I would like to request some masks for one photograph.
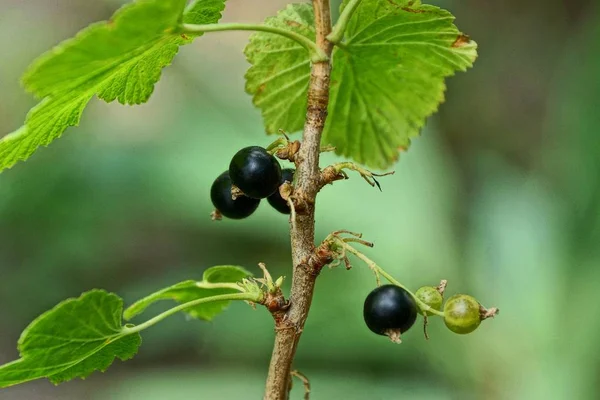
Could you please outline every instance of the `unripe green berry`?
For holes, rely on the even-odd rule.
[[[473,332],[481,324],[480,306],[479,302],[471,296],[462,294],[457,294],[448,299],[444,306],[444,321],[446,326],[452,331],[458,334],[467,334]]]
[[[443,298],[437,288],[430,286],[423,286],[416,291],[415,296],[424,303],[430,307],[436,310],[441,311],[443,302]],[[430,316],[434,314],[429,311],[425,311],[426,315]]]

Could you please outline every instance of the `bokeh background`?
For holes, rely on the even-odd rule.
[[[458,16],[458,26],[479,43],[481,53],[474,69],[449,80],[446,103],[396,166],[396,175],[382,179],[383,193],[369,187],[358,176],[325,189],[318,200],[317,238],[341,227],[361,232],[377,245],[367,253],[405,284],[413,288],[449,279],[448,293],[468,292],[487,305],[501,307],[501,315],[468,336],[453,335],[436,319],[430,325],[431,340],[426,342],[418,325],[405,335],[399,347],[370,333],[362,321],[362,302],[375,283],[371,273],[357,261],[351,271],[336,269],[322,272],[295,366],[311,378],[314,399],[591,399],[600,397],[600,315],[598,311],[600,270],[600,5],[597,0],[434,1]],[[271,139],[263,134],[260,117],[243,90],[245,33],[209,34],[181,51],[146,106],[129,107],[92,101],[79,128],[70,128],[63,138],[0,176],[0,364],[16,358],[16,342],[22,329],[34,318],[63,299],[98,286],[118,293],[129,303],[157,288],[200,275],[205,268],[218,264],[241,264],[258,273],[257,262],[265,261],[275,275],[291,275],[286,218],[263,204],[249,220],[210,222],[209,186],[239,148],[253,144],[266,145]],[[260,399],[274,335],[269,314],[237,303],[211,323],[189,321],[181,314],[146,332],[139,356],[126,363],[116,362],[108,372],[56,387],[43,380],[1,391],[2,400]],[[122,1],[46,0],[0,0],[0,132],[7,133],[20,126],[34,100],[19,87],[20,74],[34,57],[91,22],[108,18]],[[260,21],[285,5],[283,0],[229,0],[224,21]],[[293,389],[294,400],[302,397],[300,384]]]

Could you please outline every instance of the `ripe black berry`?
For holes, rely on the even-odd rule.
[[[250,146],[242,149],[235,154],[231,161],[229,168],[229,172],[232,182],[245,194],[249,197],[260,199],[268,197],[278,189],[281,179],[281,168],[277,160],[263,148],[258,146]]]
[[[364,304],[364,319],[368,328],[376,334],[389,336],[392,340],[399,339],[399,333],[405,332],[414,324],[417,314],[417,306],[415,301],[407,291],[395,285],[383,285],[373,290],[367,297]]]
[[[284,214],[290,214],[290,209],[287,201],[282,198],[280,194],[278,189],[271,195],[267,199],[270,205],[278,211]],[[281,173],[282,177],[281,178],[280,185],[287,181],[292,183],[295,170],[293,169],[282,169]]]
[[[257,208],[261,200],[251,198],[244,196],[240,196],[233,200],[231,191],[232,187],[232,183],[228,171],[224,171],[213,183],[211,189],[211,200],[216,209],[225,217],[233,219],[240,219],[245,218],[252,214]]]

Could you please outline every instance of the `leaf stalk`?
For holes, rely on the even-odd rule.
[[[172,308],[160,314],[141,324],[130,327],[123,327],[121,331],[121,335],[127,335],[139,332],[146,329],[179,312],[198,305],[210,302],[221,301],[241,300],[243,301],[258,302],[262,301],[261,294],[251,293],[234,293],[232,294],[228,294],[212,296],[190,301]]]
[[[178,33],[185,34],[197,34],[209,32],[226,31],[258,31],[275,34],[291,39],[303,46],[310,54],[311,61],[314,63],[328,61],[328,56],[317,44],[305,36],[292,31],[276,27],[269,26],[262,24],[236,23],[218,23],[214,24],[197,25],[193,24],[182,24]]]
[[[326,37],[331,43],[338,44],[342,41],[345,31],[350,20],[358,6],[362,0],[351,0],[341,13],[336,23],[332,29],[332,32]]]

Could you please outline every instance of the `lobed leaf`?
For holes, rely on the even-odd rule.
[[[261,109],[267,133],[277,133],[280,128],[291,132],[298,131],[303,127],[307,103],[307,92],[310,74],[310,62],[309,55],[306,49],[293,40],[280,36],[262,32],[252,34],[244,52],[251,65],[245,76],[246,80],[246,91],[253,96],[253,102],[255,106]],[[289,5],[276,16],[265,20],[265,25],[293,30],[315,40],[314,18],[311,4],[307,3]]]
[[[75,378],[85,378],[96,370],[105,371],[117,357],[124,361],[133,357],[141,344],[141,336],[137,333],[130,334],[123,331],[122,318],[123,302],[117,295],[100,290],[92,290],[75,299],[68,299],[34,320],[24,331],[19,339],[18,348],[21,356],[19,360],[0,366],[0,389],[5,387],[45,377],[56,384]]]
[[[186,0],[138,0],[119,9],[110,20],[91,25],[80,32],[73,38],[65,41],[33,62],[24,75],[23,82],[26,89],[42,100],[28,115],[24,126],[0,140],[0,171],[13,166],[17,161],[27,159],[38,147],[47,145],[60,136],[67,127],[78,125],[83,109],[94,95],[108,102],[116,100],[123,104],[138,104],[146,102],[151,95],[164,67],[171,63],[180,46],[188,43],[196,36],[176,34],[175,29],[182,20],[189,23],[218,23],[226,0],[196,0],[184,11]]]
[[[173,300],[179,303],[186,303],[201,298],[225,294],[236,293],[236,289],[210,288],[210,289],[199,287],[203,283],[235,283],[252,275],[250,272],[241,267],[235,266],[215,266],[206,270],[203,275],[203,280],[199,282],[191,280],[181,282],[156,292],[138,301],[126,309],[124,313],[125,319],[129,320],[141,313],[152,304],[161,300]],[[199,305],[185,310],[192,317],[204,320],[211,320],[228,307],[230,301],[216,301]]]
[[[397,160],[399,152],[409,147],[411,138],[418,135],[427,117],[434,113],[444,98],[444,79],[471,66],[476,57],[476,44],[454,26],[454,17],[447,11],[412,0],[362,0],[348,24],[343,45],[334,49],[328,116],[323,134],[323,143],[335,146],[336,152],[368,166],[382,169],[388,167]],[[260,33],[254,35],[246,49],[251,66],[246,76],[248,92],[254,95],[254,104],[261,109],[267,132],[271,133],[283,129],[291,132],[300,130],[303,124],[309,78],[307,53],[298,53],[293,57],[254,56],[264,50],[284,48],[289,40]],[[275,19],[281,24],[286,24],[293,30],[310,35],[304,26],[313,22],[312,10],[308,4],[300,4],[293,8],[303,10],[301,21],[289,18],[289,11],[281,12]],[[348,1],[342,3],[342,10]],[[298,100],[301,95],[305,102]]]

